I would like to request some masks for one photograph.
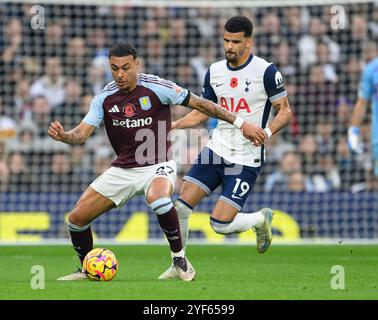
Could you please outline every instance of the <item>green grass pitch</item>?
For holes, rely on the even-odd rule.
[[[288,246],[273,245],[266,254],[258,254],[254,246],[191,245],[188,249],[188,257],[197,270],[196,280],[188,283],[177,280],[163,281],[156,279],[170,264],[168,245],[102,245],[96,244],[95,247],[105,247],[112,250],[117,255],[120,265],[118,274],[112,282],[77,281],[73,282],[59,282],[55,279],[70,272],[78,266],[78,261],[71,246],[0,246],[0,299],[59,299],[68,300],[73,299],[180,300],[203,300],[210,299],[231,300],[284,299],[378,299],[378,247],[373,245],[348,245]],[[33,265],[42,265],[45,271],[45,289],[31,289],[31,280],[36,275],[30,271]],[[331,280],[336,274],[330,271],[335,264],[344,267],[345,288],[336,290],[331,288]]]

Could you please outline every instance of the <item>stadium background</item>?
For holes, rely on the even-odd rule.
[[[358,241],[376,240],[378,236],[378,183],[373,174],[370,144],[370,113],[362,127],[364,154],[357,156],[349,153],[347,143],[347,131],[363,66],[377,55],[378,25],[378,4],[371,2],[339,2],[340,6],[327,5],[327,1],[317,1],[315,5],[303,5],[304,1],[268,1],[235,1],[231,7],[223,1],[183,1],[179,2],[159,1],[152,4],[148,1],[130,2],[127,6],[108,1],[106,5],[94,5],[95,1],[82,1],[80,6],[61,1],[42,1],[38,8],[29,3],[0,3],[0,242],[36,242],[68,239],[65,221],[67,214],[88,184],[106,169],[114,157],[102,126],[84,145],[71,147],[47,138],[47,129],[51,119],[58,119],[68,129],[78,124],[87,111],[91,99],[111,78],[107,62],[107,48],[117,41],[126,40],[136,45],[142,64],[141,71],[159,75],[199,94],[206,69],[211,63],[223,58],[223,24],[230,15],[243,14],[251,18],[254,25],[254,44],[253,53],[275,63],[283,75],[295,117],[290,126],[271,139],[267,148],[267,164],[243,210],[251,212],[266,205],[276,210],[274,223],[275,241],[330,240],[354,239]],[[114,210],[95,221],[93,229],[97,238],[119,241],[151,241],[164,239],[155,217],[145,204],[143,197],[137,197],[120,210]],[[206,142],[217,121],[211,120],[199,130],[187,130],[174,133],[180,152],[174,154],[179,166],[179,176],[175,196],[180,187],[182,177],[201,148]],[[190,222],[191,238],[200,242],[224,242],[224,237],[213,233],[207,220],[217,198],[215,193],[196,208]],[[249,242],[255,237],[252,232],[226,238]],[[172,107],[173,119],[181,117],[189,111],[183,107]],[[343,15],[335,21],[335,14]]]

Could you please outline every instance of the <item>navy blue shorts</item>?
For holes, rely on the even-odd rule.
[[[197,159],[183,180],[191,182],[203,189],[208,195],[214,191],[218,186],[222,185],[222,192],[219,199],[229,204],[234,207],[239,211],[241,210],[248,196],[252,190],[256,180],[261,171],[261,167],[252,167],[231,163],[226,160],[215,153],[210,149],[205,147],[199,155]]]

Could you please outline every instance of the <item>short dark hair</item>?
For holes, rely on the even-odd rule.
[[[244,32],[244,37],[252,37],[253,27],[252,23],[247,17],[243,16],[234,16],[230,18],[226,21],[225,27],[225,31],[233,33]]]
[[[112,46],[109,51],[109,58],[112,56],[118,57],[122,57],[132,55],[134,59],[137,57],[137,53],[136,48],[132,45],[128,43],[123,42],[119,42]]]

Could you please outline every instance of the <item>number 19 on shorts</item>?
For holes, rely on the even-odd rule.
[[[235,180],[236,182],[232,192],[232,196],[233,198],[242,199],[243,196],[249,191],[250,187],[250,186],[247,182],[243,181],[239,178],[236,178]]]

